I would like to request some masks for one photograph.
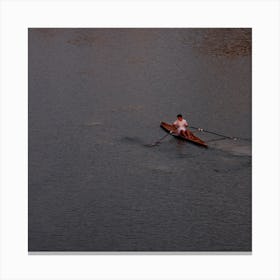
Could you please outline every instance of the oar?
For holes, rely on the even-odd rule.
[[[214,132],[206,130],[205,129],[191,126],[188,127],[195,129],[196,129],[200,131],[208,133],[219,136],[225,138],[233,140],[242,139],[240,138],[232,137],[224,135]]]
[[[172,134],[172,130],[171,132],[165,135],[164,136],[153,143],[151,144],[147,144],[144,146],[152,147],[156,146],[160,144],[161,144],[161,143],[168,135]]]

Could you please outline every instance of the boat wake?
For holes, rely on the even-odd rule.
[[[87,123],[83,125],[85,126],[98,126],[102,125],[102,122],[94,121],[90,122]]]
[[[252,156],[252,149],[251,142],[239,140],[234,141],[234,140],[225,139],[225,140],[214,142],[211,143],[211,148],[212,148],[226,152],[227,152],[233,155],[240,156]]]
[[[137,145],[145,145],[145,144],[142,139],[141,139],[137,137],[133,137],[125,136],[127,137],[124,137],[121,139],[123,143],[124,142]]]

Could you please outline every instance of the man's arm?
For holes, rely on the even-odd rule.
[[[174,127],[178,128],[179,127],[177,123],[177,122],[176,120],[173,124]]]

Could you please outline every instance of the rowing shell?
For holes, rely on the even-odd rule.
[[[173,136],[177,137],[181,139],[189,141],[193,143],[207,148],[208,147],[206,143],[196,136],[190,131],[189,130],[190,137],[186,137],[177,133],[176,131],[176,127],[174,125],[163,122],[161,122],[160,126],[166,131],[170,133],[171,132]]]

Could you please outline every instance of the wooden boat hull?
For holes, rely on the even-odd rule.
[[[190,131],[190,137],[185,137],[173,131],[176,131],[176,127],[174,125],[163,122],[161,122],[160,126],[166,131],[170,133],[171,132],[173,132],[172,135],[179,138],[193,143],[204,147],[206,148],[208,147],[206,143],[202,140],[196,136]]]

